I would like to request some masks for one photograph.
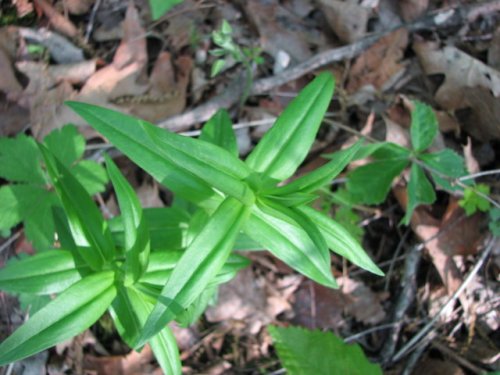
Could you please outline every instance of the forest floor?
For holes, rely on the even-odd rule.
[[[433,148],[450,148],[464,157],[469,174],[478,174],[477,182],[488,186],[491,200],[500,201],[500,1],[420,0],[321,0],[183,1],[157,20],[152,20],[147,1],[89,0],[19,0],[0,4],[0,137],[25,133],[39,139],[68,122],[76,125],[87,140],[86,156],[96,159],[106,141],[62,103],[69,99],[105,106],[140,117],[161,127],[187,135],[195,134],[218,108],[228,108],[235,126],[240,154],[245,157],[295,95],[319,72],[330,71],[336,78],[335,95],[317,139],[298,176],[325,163],[321,155],[334,152],[363,136],[408,147],[411,101],[418,100],[433,106],[439,122],[439,132]],[[385,374],[479,374],[500,371],[499,300],[500,242],[491,235],[492,219],[480,211],[468,216],[458,202],[463,196],[438,190],[435,204],[417,207],[408,226],[399,224],[404,215],[404,178],[396,179],[386,201],[379,205],[342,206],[333,201],[330,195],[345,183],[346,171],[316,204],[348,227],[385,274],[384,278],[372,275],[332,255],[332,270],[341,287],[337,291],[323,287],[297,274],[266,251],[248,253],[253,264],[218,291],[218,298],[198,323],[188,328],[174,328],[186,374],[284,374],[266,327],[271,324],[332,331],[349,343],[358,343],[372,361],[380,364]],[[0,374],[69,374],[145,374],[161,372],[148,348],[139,353],[129,351],[104,319],[76,338],[13,367],[0,368]],[[211,35],[226,20],[231,26],[234,43],[256,51],[260,58],[252,61],[253,78],[245,88],[244,65],[228,57],[221,72],[212,78],[211,70],[217,59],[210,51],[215,48]],[[169,205],[172,194],[115,150],[113,156],[147,208]],[[17,254],[35,252],[20,225],[0,239],[0,263]],[[14,298],[1,292],[0,322],[2,339],[26,316]],[[109,216],[119,213],[113,193],[108,191],[97,196],[101,206]]]

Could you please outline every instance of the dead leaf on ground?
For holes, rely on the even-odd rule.
[[[498,71],[500,71],[500,27],[498,27],[495,32],[491,41],[490,48],[489,46],[487,60],[489,66],[490,66]]]
[[[18,33],[16,27],[4,27],[0,29],[0,75],[2,78],[0,81],[0,92],[5,93],[9,101],[16,101],[19,97],[23,89],[23,88],[17,79],[12,65],[16,54],[16,46],[18,38]]]
[[[245,11],[257,28],[260,36],[260,46],[267,52],[276,58],[280,50],[289,54],[295,63],[303,61],[311,56],[311,52],[305,36],[305,32],[299,23],[298,18],[294,16],[276,0],[257,0],[243,2]]]
[[[48,1],[44,0],[34,0],[35,7],[42,11],[48,19],[51,24],[56,30],[65,35],[72,38],[76,37],[79,33],[78,30],[72,22],[57,11]]]
[[[88,12],[93,4],[94,4],[95,0],[65,0],[65,5],[67,9],[70,14],[78,15],[82,15]]]
[[[429,0],[401,0],[398,2],[402,18],[408,22],[414,20],[423,15],[427,8],[429,4]]]
[[[500,137],[499,109],[500,105],[500,72],[486,65],[480,61],[452,46],[440,48],[438,44],[431,42],[415,42],[413,46],[424,71],[427,75],[441,74],[445,76],[444,82],[438,89],[435,95],[436,102],[446,110],[456,110],[470,108],[473,115],[463,121],[465,127],[473,135],[485,141]]]
[[[145,208],[156,207],[162,207],[165,205],[160,198],[159,193],[159,188],[157,183],[153,180],[152,182],[144,181],[142,185],[137,188],[136,191],[138,197],[141,203],[141,206]]]
[[[467,144],[462,147],[465,161],[466,170],[471,174],[478,173],[480,170],[480,165],[479,163],[473,154],[472,145],[472,141],[470,137],[468,137],[467,140]]]
[[[408,43],[408,30],[401,28],[382,38],[358,57],[350,70],[348,83],[346,88],[349,93],[355,92],[365,85],[371,85],[378,89],[382,89],[389,81],[394,79],[400,75],[404,70],[405,65],[402,61],[404,50]]]
[[[365,36],[367,29],[367,24],[372,11],[370,8],[360,5],[357,1],[325,0],[320,0],[318,4],[320,8],[324,13],[328,21],[331,28],[342,42],[347,43],[352,43]]]
[[[34,11],[33,4],[28,0],[12,0],[12,3],[15,5],[17,14],[18,17],[21,18],[27,15],[32,12]]]
[[[7,102],[4,97],[0,97],[0,137],[11,136],[16,135],[28,126],[30,122],[30,116],[28,110],[16,104],[11,102]]]
[[[458,365],[453,362],[449,360],[442,360],[426,357],[424,360],[420,361],[416,369],[411,373],[414,375],[426,374],[427,375],[465,375],[465,372]]]

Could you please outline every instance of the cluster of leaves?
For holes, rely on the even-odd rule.
[[[410,172],[407,186],[408,198],[405,217],[401,220],[403,224],[408,225],[414,210],[418,205],[435,203],[436,195],[433,186],[426,174],[427,170],[436,184],[449,191],[454,191],[460,188],[451,182],[467,173],[463,158],[453,151],[447,148],[437,152],[426,152],[433,142],[438,132],[438,125],[436,117],[431,107],[416,101],[411,114],[411,130],[410,128],[412,150],[389,142],[383,142],[367,145],[357,156],[361,158],[370,155],[374,159],[370,163],[355,169],[348,175],[347,190],[351,199],[357,203],[378,204],[384,202],[390,190],[393,180],[397,177],[410,165]]]
[[[42,155],[34,139],[22,134],[13,139],[5,138],[0,138],[0,176],[12,183],[0,187],[0,205],[2,212],[0,219],[0,231],[7,233],[13,227],[23,221],[26,236],[40,252],[51,247],[54,240],[55,227],[52,213],[53,209],[61,206],[46,171],[42,169],[41,164]],[[74,126],[68,125],[60,129],[55,130],[44,138],[43,143],[61,162],[65,167],[70,169],[75,178],[82,184],[87,192],[92,195],[103,191],[108,180],[104,168],[96,162],[82,159],[85,147],[85,141]]]
[[[342,339],[329,332],[322,332],[318,330],[312,331],[296,327],[285,327],[269,326],[268,330],[273,339],[274,346],[276,347],[278,356],[283,366],[289,375],[332,374],[371,375],[382,375],[381,367],[368,361],[359,344],[351,345],[345,344]]]
[[[128,345],[137,349],[149,342],[164,371],[168,373],[180,373],[178,353],[174,340],[166,324],[173,320],[189,325],[201,314],[217,285],[232,278],[248,261],[233,251],[240,247],[267,249],[300,273],[329,288],[338,286],[331,274],[329,248],[361,267],[379,275],[383,274],[347,230],[330,218],[306,205],[317,197],[316,190],[333,179],[348,164],[361,148],[361,142],[334,155],[329,163],[285,185],[281,182],[291,177],[307,155],[333,94],[334,82],[330,74],[321,74],[303,90],[284,112],[244,162],[239,159],[235,135],[228,114],[220,110],[204,127],[200,139],[186,138],[130,116],[88,104],[72,102],[67,104],[133,161],[174,192],[177,201],[174,208],[142,210],[133,190],[110,159],[106,158],[107,170],[118,199],[121,216],[108,222],[104,220],[88,192],[65,161],[65,155],[52,151],[42,143],[37,146],[61,208],[52,210],[60,248],[50,250],[8,265],[0,271],[0,288],[12,292],[28,291],[43,295],[60,294],[40,310],[0,345],[0,365],[20,359],[49,347],[86,329],[108,309],[121,336]],[[194,207],[194,211],[185,211],[183,201]]]
[[[242,47],[237,44],[233,39],[232,34],[233,31],[231,25],[225,20],[223,20],[220,29],[212,31],[212,38],[213,42],[218,48],[210,50],[210,53],[218,58],[214,62],[211,69],[211,76],[213,77],[220,73],[226,65],[228,58],[231,58],[238,63],[242,63],[246,69],[251,71],[253,63],[257,65],[263,63],[263,60],[260,48]]]

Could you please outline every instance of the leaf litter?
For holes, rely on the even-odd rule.
[[[142,1],[119,6],[110,1],[54,1],[36,0],[33,12],[26,2],[16,1],[18,18],[38,12],[29,30],[14,26],[0,27],[0,75],[1,134],[14,136],[27,129],[39,139],[68,122],[76,125],[90,141],[97,137],[62,104],[69,99],[104,105],[156,123],[194,107],[225,90],[240,68],[236,64],[219,77],[210,79],[210,33],[223,19],[230,20],[238,42],[262,48],[265,64],[254,69],[257,77],[267,77],[278,72],[273,62],[285,53],[291,61],[281,67],[286,70],[307,62],[319,52],[353,43],[405,21],[411,22],[434,11],[442,11],[441,2],[424,0],[392,1],[269,1],[213,3],[186,0],[158,23],[152,22]],[[403,243],[398,223],[408,199],[403,188],[405,174],[394,185],[387,202],[377,207],[354,207],[364,226],[363,245],[378,264],[386,268],[389,288],[384,290],[385,279],[376,279],[332,258],[332,266],[342,288],[334,291],[304,280],[266,253],[259,254],[251,267],[240,273],[236,279],[220,288],[218,298],[199,323],[188,329],[174,329],[181,344],[186,373],[199,373],[209,369],[215,373],[281,369],[269,349],[271,340],[263,328],[269,324],[293,324],[334,331],[345,337],[355,335],[368,353],[378,358],[391,323],[405,270],[401,258],[408,247],[420,242],[426,250],[416,278],[416,302],[405,315],[405,328],[398,339],[405,341],[417,332],[423,319],[430,319],[461,285],[482,248],[488,219],[483,213],[467,216],[457,202],[461,197],[439,193],[435,204],[417,208],[412,218],[410,240]],[[308,162],[318,162],[319,154],[342,148],[353,132],[410,146],[409,132],[411,100],[418,99],[431,105],[438,115],[439,131],[436,151],[450,146],[459,153],[469,137],[464,154],[471,174],[498,167],[500,77],[498,51],[498,11],[484,14],[463,30],[440,30],[422,34],[404,26],[384,36],[351,59],[320,67],[335,72],[338,88],[331,108],[333,121],[344,125],[348,130],[323,131]],[[498,339],[498,254],[493,253],[492,260],[458,298],[459,302],[443,315],[436,333],[440,340],[428,346],[412,373],[439,369],[440,373],[460,374],[475,369],[498,371]],[[60,356],[71,359],[69,366],[104,373],[154,373],[149,350],[120,357],[116,337],[102,332],[75,349],[63,348]],[[250,97],[243,108],[233,108],[234,119],[242,123],[274,117],[309,79],[304,77],[273,89],[267,96]],[[145,178],[134,186],[145,206],[164,206],[169,194]],[[34,57],[27,52],[31,43],[48,49],[48,59]],[[241,141],[248,144],[261,138],[263,126],[246,132]],[[498,198],[498,177],[483,180],[493,186],[493,196]],[[83,29],[92,28],[90,44],[82,44]],[[410,366],[409,362],[386,364],[387,371]],[[54,373],[60,371],[52,353],[47,366]],[[30,239],[36,232],[25,222],[24,233]],[[15,247],[32,246],[22,235]],[[69,46],[60,49],[69,53],[61,58],[55,46]],[[97,21],[89,22],[95,6]],[[11,308],[11,318],[20,311]],[[104,191],[106,202],[113,199]],[[33,39],[37,33],[46,39]],[[10,318],[2,314],[3,324]],[[373,122],[366,121],[372,112]]]

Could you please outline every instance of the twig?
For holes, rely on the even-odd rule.
[[[422,244],[411,247],[406,259],[403,277],[401,281],[403,288],[399,296],[395,307],[392,321],[396,324],[389,334],[387,340],[382,349],[381,352],[382,363],[388,363],[394,353],[401,329],[403,325],[403,319],[406,312],[414,300],[416,292],[416,276],[419,264],[421,259],[423,246]]]
[[[405,367],[401,375],[409,375],[413,373],[413,371],[416,367],[419,360],[422,356],[427,346],[428,345],[422,345],[414,351],[407,362]]]
[[[385,292],[389,291],[389,287],[391,278],[396,261],[396,260],[399,256],[401,251],[403,248],[410,233],[411,232],[410,227],[408,227],[403,235],[403,236],[399,242],[393,257],[391,260],[390,266],[386,274],[386,279],[384,289]]]
[[[399,360],[409,351],[422,339],[427,335],[434,325],[439,319],[443,312],[447,310],[452,305],[465,289],[483,265],[493,249],[495,241],[492,237],[487,246],[476,263],[460,286],[429,322],[402,348],[392,357],[392,361],[395,362]]]
[[[331,49],[318,54],[307,60],[277,75],[255,81],[249,95],[260,95],[269,91],[274,88],[295,80],[303,76],[329,64],[355,57],[382,38],[400,27],[404,27],[411,31],[445,28],[462,24],[468,21],[469,14],[485,13],[487,6],[494,7],[498,1],[488,1],[483,3],[438,10],[428,14],[422,18],[412,23],[395,27],[379,33],[368,36],[358,41],[343,47]],[[220,108],[228,108],[238,102],[242,92],[241,77],[237,77],[230,84],[223,94],[215,97],[206,103],[189,111],[179,115],[171,117],[158,123],[158,126],[176,131],[182,131],[197,123],[206,121]]]
[[[386,329],[391,328],[400,323],[396,322],[392,322],[394,323],[390,323],[377,326],[370,328],[356,334],[344,338],[344,342],[346,343],[350,343],[358,340],[358,339],[371,333]]]
[[[445,345],[438,341],[432,341],[431,345],[443,353],[462,366],[465,367],[474,373],[479,375],[484,373],[484,370],[476,366],[462,356],[461,356],[456,353],[451,349]]]
[[[101,3],[101,0],[97,0],[94,5],[91,12],[87,26],[85,35],[84,40],[85,43],[88,43],[89,40],[93,30],[96,15]]]
[[[7,248],[15,241],[18,239],[21,233],[21,231],[18,231],[8,239],[2,244],[0,246],[0,253],[1,253]]]
[[[460,177],[458,180],[460,181],[464,181],[472,179],[474,179],[489,175],[500,174],[500,169],[494,169],[496,170],[492,170],[484,171],[468,175]]]

